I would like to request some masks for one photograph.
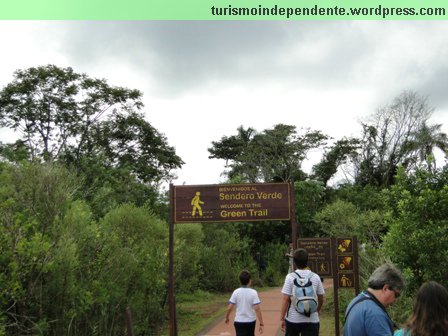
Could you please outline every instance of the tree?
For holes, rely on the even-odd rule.
[[[175,153],[174,148],[167,145],[166,138],[158,132],[147,122],[139,111],[143,108],[141,91],[111,86],[103,79],[93,79],[85,74],[78,74],[71,68],[60,68],[54,65],[47,65],[14,72],[14,80],[0,91],[0,126],[8,127],[19,132],[22,142],[28,149],[31,159],[49,160],[59,160],[75,165],[80,171],[89,160],[83,158],[92,158],[113,167],[125,167],[146,183],[172,179],[172,170],[181,166],[184,162]]]
[[[174,247],[174,273],[176,279],[183,279],[175,282],[177,287],[176,291],[184,293],[191,293],[200,288],[200,280],[202,276],[202,269],[200,263],[202,256],[204,245],[203,243],[204,237],[201,224],[190,224],[188,225],[179,225],[175,227],[174,234],[176,238],[176,243]]]
[[[79,178],[61,165],[53,163],[39,163],[9,164],[2,161],[0,169],[0,281],[2,292],[0,299],[0,334],[13,336],[26,335],[117,335],[122,333],[124,325],[124,310],[128,305],[132,309],[136,335],[157,335],[165,321],[164,299],[167,281],[167,245],[168,231],[167,224],[154,215],[148,208],[125,204],[114,208],[98,221],[94,219],[88,203],[74,199],[74,190],[80,186]],[[191,241],[192,236],[183,234],[183,247],[188,239],[195,244],[179,255],[186,260],[180,263],[185,270],[188,263],[199,260],[200,245]],[[196,278],[189,274],[192,283]]]
[[[0,92],[0,114],[2,125],[20,132],[31,150],[33,157],[41,156],[46,160],[57,157],[70,146],[80,147],[85,141],[91,126],[113,107],[120,108],[128,104],[139,109],[143,106],[140,99],[141,95],[140,91],[108,86],[105,80],[91,79],[86,75],[75,73],[72,68],[59,68],[53,65],[48,65],[24,70],[17,70],[14,74],[14,80]]]
[[[408,283],[412,289],[417,289],[424,281],[435,280],[447,285],[448,255],[448,169],[446,168],[433,171],[429,171],[422,169],[418,169],[414,172],[407,174],[402,167],[398,172],[396,184],[386,193],[387,215],[387,221],[391,228],[385,238],[385,251],[392,259],[396,263],[414,280]]]
[[[0,258],[0,281],[2,288],[2,296],[0,300],[0,320],[5,319],[7,335],[47,334],[47,303],[54,299],[54,295],[50,298],[46,293],[47,287],[53,278],[49,275],[57,268],[57,262],[53,252],[59,244],[59,239],[64,226],[60,225],[77,185],[77,178],[63,167],[51,164],[40,165],[28,164],[21,166],[5,165],[0,172],[0,181],[2,186],[0,193],[0,248],[2,252]],[[65,244],[67,249],[65,255],[69,255],[70,244]],[[60,268],[57,272],[64,274]],[[69,264],[68,258],[64,264]]]
[[[242,268],[254,269],[255,265],[251,263],[251,259],[248,255],[249,251],[248,247],[248,243],[245,238],[238,235],[233,226],[229,225],[224,226],[220,224],[205,224],[203,228],[204,237],[201,256],[202,274],[200,282],[201,288],[216,291],[229,291],[239,284],[236,275]]]
[[[368,244],[376,248],[379,246],[387,229],[382,213],[377,210],[372,210],[362,211],[353,204],[339,199],[328,204],[319,212],[315,215],[315,220],[322,231],[328,236],[357,236],[360,242]]]
[[[324,145],[328,137],[319,131],[305,130],[304,134],[298,134],[295,126],[280,124],[271,129],[267,129],[260,133],[255,132],[252,128],[245,129],[240,127],[236,136],[224,137],[219,142],[212,142],[212,146],[209,150],[210,154],[209,158],[225,159],[228,164],[229,169],[225,174],[231,179],[240,175],[246,182],[259,182],[288,181],[292,178],[297,180],[304,179],[305,175],[301,169],[301,164],[306,158],[309,151]]]
[[[325,152],[321,161],[317,164],[313,166],[313,172],[312,177],[323,182],[325,186],[329,180],[337,173],[339,167],[344,164],[348,162],[351,158],[357,155],[360,148],[360,140],[355,138],[344,138],[339,140]]]
[[[23,140],[18,140],[11,144],[4,144],[0,141],[0,157],[4,158],[10,162],[17,162],[15,163],[26,161],[30,159],[30,155],[29,150],[26,144]]]
[[[413,138],[413,134],[417,134],[431,115],[434,109],[429,105],[427,97],[422,96],[415,92],[411,91],[405,91],[396,97],[392,103],[380,109],[372,116],[370,121],[363,123],[363,136],[361,142],[362,146],[360,155],[354,158],[355,170],[355,181],[362,185],[370,184],[381,186],[391,186],[394,182],[394,177],[397,171],[398,166],[407,163],[409,151],[404,150]]]
[[[144,120],[143,115],[132,111],[127,113],[119,113],[115,112],[106,120],[96,125],[92,128],[92,149],[89,150],[91,154],[103,154],[106,160],[104,163],[110,167],[126,167],[132,171],[138,179],[147,183],[153,181],[170,180],[174,178],[172,171],[180,167],[183,162],[175,153],[175,149],[167,144],[167,140],[164,135],[159,133],[154,127]]]
[[[338,187],[334,189],[327,189],[327,193],[328,197],[327,203],[330,203],[335,200],[338,199],[354,204],[360,211],[375,210],[384,211],[384,201],[382,193],[382,188],[372,185],[368,185],[362,186],[358,184],[346,183],[347,184],[338,185]]]
[[[417,160],[422,163],[425,162],[428,169],[431,170],[436,170],[436,161],[434,157],[434,149],[437,148],[444,152],[445,156],[447,155],[448,145],[448,138],[447,134],[441,131],[442,124],[427,125],[426,120],[419,129],[412,133],[412,137],[404,146],[404,150],[409,156],[409,161],[414,161],[415,165]],[[406,165],[412,164],[410,162]]]
[[[242,156],[245,150],[248,146],[256,132],[253,128],[249,128],[245,129],[243,126],[237,127],[237,135],[228,136],[223,136],[219,142],[212,141],[212,147],[208,149],[210,154],[209,158],[225,159],[227,166],[229,161],[234,161],[237,157]]]
[[[295,182],[294,190],[295,192],[296,214],[298,225],[298,235],[301,237],[312,237],[319,236],[322,232],[321,228],[317,225],[316,226],[315,215],[325,206],[325,187],[321,182],[310,180],[302,181]]]
[[[404,91],[389,104],[380,108],[367,120],[362,123],[362,134],[360,138],[342,138],[326,151],[321,162],[313,167],[313,177],[325,183],[344,165],[351,170],[347,172],[359,186],[370,185],[380,187],[388,187],[394,183],[394,177],[400,164],[408,170],[416,169],[417,164],[424,161],[433,167],[435,163],[431,155],[434,148],[438,147],[444,151],[448,148],[447,136],[440,131],[440,125],[434,125],[428,126],[427,122],[434,109],[428,102],[428,97],[422,96],[413,91]]]

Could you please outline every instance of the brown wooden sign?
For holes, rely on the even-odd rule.
[[[290,220],[290,215],[291,211],[290,206],[290,183],[264,183],[262,184],[232,184],[185,186],[174,186],[174,223],[217,222],[254,221],[277,220]]]
[[[333,257],[334,249],[331,238],[299,238],[298,241],[298,247],[306,249],[308,253],[308,265],[311,270],[321,276],[333,276]]]

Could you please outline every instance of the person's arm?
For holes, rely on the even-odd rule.
[[[315,289],[316,291],[318,303],[317,310],[318,313],[320,313],[324,303],[324,296],[325,292],[322,281],[322,278],[316,274],[314,275],[317,279],[317,285]]]
[[[317,311],[319,314],[320,312],[320,311],[323,305],[324,301],[324,295],[317,295],[318,302]]]
[[[264,323],[263,321],[261,309],[260,304],[256,304],[254,307],[254,309],[256,313],[257,319],[259,322],[259,333],[262,334],[263,332]]]
[[[280,319],[281,323],[281,329],[284,333],[285,329],[285,320],[286,312],[288,308],[290,300],[290,296],[285,294],[283,294],[282,304],[281,311]]]
[[[226,324],[230,323],[229,322],[229,318],[234,306],[234,304],[230,303],[229,304],[227,310],[225,321]]]

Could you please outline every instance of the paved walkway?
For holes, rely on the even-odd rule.
[[[264,327],[263,336],[284,336],[284,334],[280,328],[280,313],[282,296],[280,287],[258,292],[261,302],[261,306],[264,323]],[[225,324],[225,314],[196,336],[232,336],[235,334],[233,324],[235,309],[234,309],[228,325]],[[330,288],[332,288],[332,279],[326,279],[323,284],[326,291]],[[258,327],[258,321],[255,335],[259,336]]]
[[[261,302],[261,306],[264,323],[263,336],[280,336],[285,334],[280,331],[280,313],[282,296],[281,292],[281,288],[273,288],[273,289],[258,292]],[[205,330],[196,336],[230,336],[234,335],[234,328],[233,323],[235,310],[234,308],[229,325],[225,324],[225,314],[223,316]],[[259,325],[257,320],[256,334],[254,335],[259,336],[258,327]]]

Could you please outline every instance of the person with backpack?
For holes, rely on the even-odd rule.
[[[246,270],[242,270],[239,275],[239,279],[242,287],[236,289],[232,294],[230,298],[226,315],[225,322],[227,325],[229,322],[230,315],[235,305],[236,307],[236,312],[234,321],[234,325],[236,333],[236,336],[255,336],[256,319],[258,318],[259,324],[259,333],[262,334],[264,325],[260,306],[261,302],[258,295],[257,291],[251,288],[251,276],[250,272]]]
[[[392,336],[397,327],[387,313],[386,308],[395,303],[405,286],[405,281],[400,271],[393,265],[387,263],[378,267],[371,275],[368,281],[368,289],[362,292],[351,301],[346,310],[345,315],[344,336]]]
[[[404,328],[399,330],[394,333],[394,336],[448,336],[448,290],[440,284],[434,281],[430,281],[423,284],[418,291],[416,297],[411,316],[408,319]]]
[[[285,336],[318,336],[320,327],[319,313],[324,303],[324,290],[320,276],[308,269],[308,254],[305,249],[300,248],[294,251],[293,256],[294,264],[299,269],[290,273],[286,276],[282,290],[283,297],[280,317],[281,325],[281,329],[285,332]]]

